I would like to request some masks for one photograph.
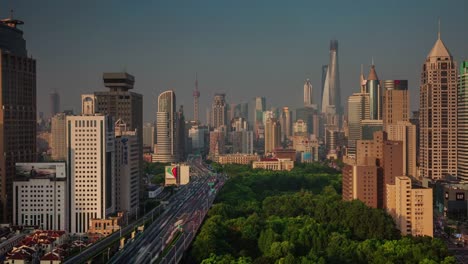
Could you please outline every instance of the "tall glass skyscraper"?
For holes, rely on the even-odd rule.
[[[339,126],[340,121],[342,112],[340,92],[339,65],[338,67],[338,41],[333,39],[330,43],[330,61],[328,67],[323,90],[322,99],[322,113],[333,116],[331,119],[327,117],[327,125],[332,125]]]
[[[177,162],[176,131],[176,97],[174,91],[170,90],[164,92],[159,95],[158,100],[158,106],[156,126],[156,146],[155,157],[153,161],[158,162]]]

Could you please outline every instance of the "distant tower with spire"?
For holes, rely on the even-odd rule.
[[[199,101],[200,93],[198,89],[198,74],[196,74],[195,86],[195,90],[193,92],[194,106],[193,121],[197,122],[198,124],[199,120]]]

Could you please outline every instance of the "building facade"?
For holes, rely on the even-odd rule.
[[[410,109],[409,105],[409,101],[408,80],[382,80],[383,92],[383,109],[382,113],[383,125],[384,130],[387,131],[389,125],[395,125],[401,121],[405,122],[409,121],[409,115]]]
[[[139,145],[137,132],[136,130],[130,131],[122,120],[118,120],[115,124],[115,163],[116,167],[115,171],[116,203],[115,201],[116,211],[124,212],[129,215],[136,215],[137,213],[139,202],[139,176],[141,173],[139,163]]]
[[[225,98],[225,94],[215,94],[212,105],[211,110],[211,125],[213,128],[217,128],[221,126],[227,126],[227,106]]]
[[[55,163],[16,163],[17,177],[13,184],[13,225],[28,226],[37,226],[41,229],[46,230],[68,230],[67,221],[68,212],[67,201],[69,190],[67,185],[66,168],[65,162],[59,162]]]
[[[411,179],[406,176],[400,176],[395,178],[395,183],[387,185],[388,191],[387,197],[386,197],[388,206],[387,211],[393,218],[402,235],[423,236],[428,236],[433,237],[433,202],[432,189],[413,185]]]
[[[266,120],[265,131],[265,155],[269,153],[271,153],[277,148],[281,146],[281,126],[279,121],[275,118],[269,118]]]
[[[458,134],[457,143],[458,147],[457,149],[458,153],[457,176],[462,179],[468,181],[468,61],[463,61],[460,66],[460,72],[458,78]]]
[[[437,40],[422,66],[420,94],[420,171],[422,176],[433,179],[442,179],[449,175],[457,175],[457,69],[457,65],[452,56],[442,41],[440,35]]]
[[[160,94],[158,98],[158,110],[156,114],[156,146],[154,158],[153,160],[156,162],[168,163],[169,162],[176,162],[178,157],[176,143],[176,97],[174,91],[169,90]]]
[[[26,42],[23,37],[23,32],[16,26],[24,23],[11,18],[0,20],[0,70],[1,74],[0,79],[0,98],[2,107],[0,109],[0,154],[0,198],[0,219],[4,222],[11,222],[13,209],[13,181],[15,173],[15,162],[32,162],[36,160],[36,61],[28,56],[26,48]]]
[[[252,168],[255,169],[261,169],[277,171],[284,170],[289,171],[293,169],[294,167],[294,163],[292,160],[288,159],[283,159],[273,158],[271,159],[262,159],[259,161],[253,161],[252,164]]]
[[[66,113],[57,113],[51,120],[51,156],[52,160],[58,161],[60,160],[65,161],[67,157],[66,133]]]
[[[114,123],[111,116],[97,115],[83,115],[81,116],[67,116],[67,158],[70,195],[68,200],[70,233],[75,233],[79,234],[87,232],[91,219],[103,219],[109,214],[113,213],[116,207],[115,202],[115,142]]]

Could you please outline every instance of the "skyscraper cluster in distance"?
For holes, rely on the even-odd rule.
[[[135,92],[136,77],[126,72],[106,72],[102,74],[102,89],[81,95],[81,113],[75,114],[70,110],[61,110],[59,90],[50,93],[50,114],[37,113],[36,96],[36,60],[28,56],[22,31],[17,27],[24,22],[11,18],[0,20],[0,83],[2,107],[0,113],[0,215],[2,222],[18,226],[32,226],[65,231],[78,236],[95,230],[115,219],[123,227],[123,219],[138,218],[140,205],[146,208],[147,189],[155,188],[143,171],[154,163],[163,163],[175,169],[163,172],[177,178],[178,170],[189,173],[189,168],[179,163],[197,159],[206,159],[222,164],[244,164],[256,169],[291,170],[299,163],[323,162],[342,171],[343,200],[360,200],[368,206],[387,210],[403,235],[434,236],[434,214],[452,217],[468,216],[468,183],[468,60],[458,64],[441,39],[440,30],[434,45],[422,63],[419,91],[420,109],[411,115],[409,91],[417,87],[404,79],[385,79],[391,74],[379,71],[373,60],[368,70],[361,65],[360,77],[356,76],[355,92],[347,98],[346,110],[342,104],[337,40],[330,40],[328,64],[316,68],[322,73],[319,87],[321,98],[313,98],[313,80],[306,77],[294,89],[296,96],[302,98],[303,105],[269,105],[266,97],[261,95],[238,102],[230,101],[230,93],[215,92],[206,111],[206,123],[200,119],[200,97],[208,93],[196,74],[194,86],[190,88],[193,98],[193,117],[186,118],[183,105],[177,105],[176,89],[165,88],[152,102],[158,107],[149,122],[143,123],[143,95]]]

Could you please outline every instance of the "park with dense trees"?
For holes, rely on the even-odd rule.
[[[441,240],[428,237],[401,237],[390,216],[380,209],[369,208],[359,201],[346,202],[341,199],[341,176],[339,172],[323,164],[299,164],[291,172],[279,171],[253,170],[248,166],[211,164],[214,168],[227,174],[229,179],[219,194],[194,242],[187,258],[187,262],[208,264],[215,263],[253,263],[257,264],[278,263],[284,264],[303,263],[456,263],[455,258],[449,255],[447,248]]]

